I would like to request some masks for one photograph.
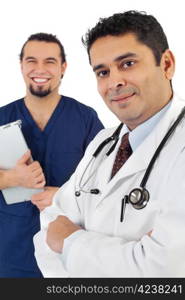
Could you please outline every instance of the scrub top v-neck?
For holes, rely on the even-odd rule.
[[[65,105],[65,96],[63,102],[63,97],[61,97],[61,98],[53,112],[44,129],[42,130],[40,129],[34,120],[31,114],[27,108],[24,101],[20,102],[19,103],[20,110],[25,121],[25,123],[27,123],[30,128],[30,132],[29,132],[27,141],[28,145],[33,145],[33,142],[35,146],[32,150],[32,155],[35,160],[39,160],[40,163],[46,176],[46,185],[50,185],[51,184],[47,179],[47,169],[46,154],[48,150],[47,145],[48,147],[48,141],[49,137],[52,133],[53,130],[55,130],[55,123],[57,122],[57,118],[61,117],[62,118],[63,109]],[[50,150],[53,151],[53,148],[51,144]],[[23,128],[23,132],[24,134],[24,130]]]

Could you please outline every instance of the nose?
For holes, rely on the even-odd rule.
[[[127,83],[123,75],[123,72],[119,72],[118,70],[114,71],[112,70],[109,75],[108,86],[109,89],[112,90],[118,89],[123,86],[126,86]]]
[[[35,66],[35,70],[34,70],[36,74],[41,75],[47,72],[46,71],[46,70],[43,62],[37,62],[37,64]]]

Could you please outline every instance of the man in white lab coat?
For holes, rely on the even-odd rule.
[[[99,92],[107,105],[124,125],[120,130],[118,143],[115,144],[116,138],[105,145],[94,159],[94,153],[100,144],[114,133],[115,128],[102,130],[91,143],[77,169],[68,182],[59,189],[54,198],[53,205],[43,211],[41,220],[43,225],[42,231],[35,236],[36,258],[44,276],[49,277],[166,277],[185,276],[185,122],[183,118],[167,140],[158,156],[144,185],[140,185],[147,168],[157,148],[185,106],[185,102],[179,99],[173,93],[171,81],[174,71],[174,57],[169,48],[166,37],[161,26],[153,16],[134,11],[128,11],[100,20],[93,29],[88,31],[83,41],[87,48],[90,63],[96,76]],[[115,166],[122,139],[126,132],[128,138],[126,147],[131,149],[129,158],[121,166]],[[130,192],[135,188],[139,188],[139,194],[144,186],[144,195],[139,196],[139,202],[136,206],[134,202],[138,195],[132,195],[129,199]],[[47,235],[46,245],[44,231]],[[118,165],[122,159],[118,158]]]

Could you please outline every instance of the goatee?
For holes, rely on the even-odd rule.
[[[40,98],[48,96],[51,92],[51,89],[49,88],[46,90],[42,90],[42,87],[39,87],[38,90],[35,90],[31,84],[29,87],[29,89],[30,93],[35,96],[40,97]]]

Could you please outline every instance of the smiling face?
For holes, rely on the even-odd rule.
[[[96,76],[97,80],[98,91],[111,111],[124,123],[132,130],[133,129],[153,115],[166,105],[172,96],[172,91],[170,81],[174,72],[174,58],[172,53],[168,50],[165,51],[162,56],[160,65],[158,67],[156,64],[155,58],[151,49],[142,43],[138,42],[134,34],[129,33],[121,36],[113,36],[109,35],[98,39],[93,43],[90,49],[90,58],[91,64]]]
[[[24,53],[23,58],[21,62],[21,68],[24,80],[26,84],[27,89],[27,93],[37,97],[44,97],[48,95],[53,94],[53,95],[58,94],[58,89],[60,84],[61,78],[65,71],[66,67],[66,63],[62,63],[61,59],[60,50],[59,46],[56,43],[39,41],[29,41],[24,48]]]

